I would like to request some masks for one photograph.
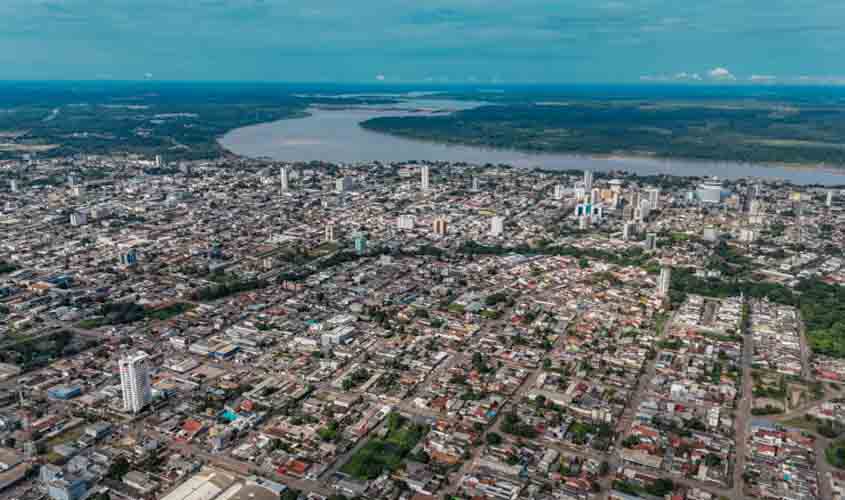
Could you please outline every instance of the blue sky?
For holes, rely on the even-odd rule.
[[[647,81],[735,82],[759,81],[845,83],[845,0],[295,0],[1,0],[0,5],[0,79],[110,79],[215,80],[443,82],[624,82]]]

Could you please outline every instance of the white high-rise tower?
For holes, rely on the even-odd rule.
[[[491,220],[491,225],[490,234],[493,236],[501,236],[504,231],[504,218],[500,216],[494,216]]]
[[[139,412],[152,401],[149,373],[147,363],[148,355],[139,350],[136,354],[123,357],[119,360],[119,367],[122,391],[124,411],[135,413]]]
[[[423,165],[421,168],[421,187],[422,191],[429,191],[430,185],[430,167],[427,165]]]
[[[584,173],[584,186],[585,192],[589,192],[592,190],[593,180],[593,172],[589,170],[585,170]]]
[[[280,170],[281,191],[286,193],[289,189],[289,172],[288,167],[282,166]]]
[[[659,297],[665,297],[669,294],[671,283],[671,268],[667,267],[662,267],[660,273],[658,284],[658,288],[657,292]]]

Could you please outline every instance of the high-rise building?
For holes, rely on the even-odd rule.
[[[367,249],[367,240],[364,235],[359,233],[354,239],[355,250],[358,255],[362,255],[366,253]]]
[[[834,196],[834,192],[831,190],[827,192],[826,197],[826,207],[830,208],[833,204]]]
[[[562,200],[564,197],[565,190],[564,186],[560,184],[556,184],[554,187],[554,199],[557,200]]]
[[[14,193],[20,192],[19,191],[19,184],[17,179],[12,179],[9,181],[10,191]]]
[[[649,205],[651,210],[659,210],[660,206],[660,194],[661,192],[659,188],[653,188],[648,190],[648,199]]]
[[[283,193],[289,191],[289,185],[290,179],[289,170],[287,166],[282,166],[280,169],[280,178],[281,190]]]
[[[430,167],[427,165],[423,165],[421,168],[421,189],[425,192],[429,191],[430,187]]]
[[[656,233],[648,233],[646,237],[645,244],[645,250],[648,251],[652,251],[656,249],[656,241],[657,237]]]
[[[77,211],[70,214],[70,224],[73,226],[79,226],[87,224],[87,217],[85,212]]]
[[[479,191],[479,180],[477,176],[473,176],[472,179],[472,191],[476,192]]]
[[[500,216],[494,216],[491,220],[491,225],[490,234],[493,236],[501,236],[504,231],[504,218]]]
[[[626,241],[630,240],[633,236],[636,230],[636,225],[632,222],[624,222],[622,237]]]
[[[155,167],[157,168],[161,168],[162,166],[162,159],[161,155],[156,155],[155,158]]]
[[[670,290],[671,284],[671,268],[667,267],[662,267],[660,273],[657,291],[659,297],[664,297],[668,296]]]
[[[640,208],[638,222],[644,222],[648,217],[650,215],[651,205],[648,199],[640,199],[639,210]]]
[[[584,173],[584,188],[586,192],[590,192],[592,190],[593,182],[593,172],[589,170],[585,170]]]
[[[400,215],[397,220],[397,225],[398,229],[405,230],[410,230],[414,229],[415,225],[415,216],[407,214],[403,215]]]
[[[433,229],[435,234],[442,236],[446,235],[448,230],[448,224],[446,219],[442,217],[438,217],[440,218],[435,219],[433,223]]]
[[[329,223],[325,225],[324,234],[324,240],[327,242],[333,242],[336,240],[335,231],[335,227],[333,223]]]
[[[150,403],[152,398],[151,393],[150,380],[148,364],[148,355],[139,350],[136,354],[123,357],[119,360],[119,367],[122,391],[124,411],[135,413],[139,412]]]
[[[600,203],[601,199],[601,191],[597,188],[595,188],[590,191],[590,204],[595,206],[596,205]]]

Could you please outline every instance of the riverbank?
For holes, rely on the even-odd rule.
[[[390,106],[393,110],[347,107],[343,109],[308,108],[306,118],[282,120],[234,129],[220,138],[220,145],[234,154],[249,157],[268,157],[281,161],[301,162],[322,161],[339,163],[377,161],[397,162],[408,161],[442,161],[478,164],[506,164],[522,168],[540,168],[553,170],[588,169],[600,171],[623,170],[642,175],[718,176],[725,178],[753,177],[784,180],[798,184],[845,185],[845,171],[822,166],[787,164],[749,164],[725,161],[714,161],[613,154],[597,155],[530,153],[513,150],[439,143],[405,138],[364,129],[360,123],[369,119],[386,116],[416,116],[427,112],[409,111]],[[419,102],[410,104],[409,109],[429,109]],[[440,101],[437,109],[445,109],[450,102]]]

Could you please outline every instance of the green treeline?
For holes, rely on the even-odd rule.
[[[543,105],[523,103],[484,106],[447,115],[390,117],[373,118],[360,124],[367,129],[422,140],[537,152],[593,154],[638,154],[738,162],[807,163],[845,164],[845,151],[839,139],[845,135],[845,111],[837,106],[813,107],[796,103],[790,112],[778,112],[777,107],[770,104],[753,103],[722,106],[699,102],[644,101],[636,102],[594,102],[581,100],[561,105]]]

